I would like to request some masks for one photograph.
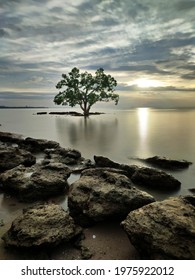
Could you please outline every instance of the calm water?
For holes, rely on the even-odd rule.
[[[80,117],[49,115],[35,115],[40,111],[56,111],[59,109],[0,109],[0,130],[10,132],[19,133],[26,137],[41,138],[58,141],[62,147],[68,147],[77,149],[81,152],[83,157],[93,159],[93,155],[102,155],[120,163],[135,164],[143,165],[144,164],[132,158],[143,158],[157,155],[169,157],[175,159],[185,159],[194,163],[190,168],[183,171],[171,172],[175,177],[182,182],[181,190],[172,195],[181,195],[190,194],[188,188],[194,188],[195,168],[195,110],[163,110],[155,109],[139,108],[126,111],[109,111],[104,115],[91,116],[87,119]],[[158,199],[163,199],[171,195],[166,193],[160,193],[150,190],[146,190]]]

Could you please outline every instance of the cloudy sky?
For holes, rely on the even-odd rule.
[[[116,91],[120,96],[119,108],[144,107],[155,106],[164,108],[190,106],[195,106],[195,0],[50,0],[0,0],[0,105],[19,106],[53,106],[53,98],[58,92],[55,86],[60,79],[62,73],[68,73],[73,67],[77,67],[84,71],[93,72],[100,67],[104,68],[105,72],[114,76],[118,83]]]

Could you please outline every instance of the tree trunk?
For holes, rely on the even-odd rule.
[[[89,116],[89,108],[88,108],[84,110],[84,116],[87,117]]]
[[[87,106],[87,102],[84,102],[84,108],[83,106],[84,116],[86,117],[90,116],[89,115],[90,106]]]

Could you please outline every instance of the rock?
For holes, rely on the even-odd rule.
[[[128,177],[122,174],[120,170],[101,168],[92,168],[83,171],[79,180],[73,183],[70,188],[68,200],[68,205],[70,214],[79,225],[86,226],[98,222],[110,219],[121,221],[131,211],[149,203],[154,202],[154,198],[145,192],[139,190],[131,184],[132,183]]]
[[[180,187],[181,183],[171,175],[166,173],[167,172],[157,170],[153,168],[141,167],[134,165],[129,165],[121,164],[114,162],[107,158],[100,156],[94,156],[94,159],[97,167],[107,167],[116,168],[124,171],[126,176],[127,176],[131,179],[133,183],[147,187],[159,189],[164,190],[170,190],[177,189]]]
[[[95,162],[97,167],[104,167],[117,168],[122,169],[121,166],[121,164],[115,162],[106,157],[100,156],[98,156],[94,155],[94,160]]]
[[[53,204],[42,204],[44,205],[35,206],[24,211],[22,215],[13,221],[10,229],[4,234],[2,238],[7,246],[11,246],[24,248],[41,247],[52,247],[57,245],[62,242],[70,242],[77,236],[81,233],[81,228],[75,224],[73,220],[69,215],[61,206]]]
[[[81,255],[83,260],[89,260],[93,255],[89,248],[85,247],[86,246],[81,246],[80,250],[81,248]]]
[[[181,183],[171,175],[166,173],[165,172],[156,170],[156,169],[144,167],[141,167],[137,169],[133,175],[132,174],[131,180],[136,184],[142,185],[146,187],[164,190],[174,190],[180,188]]]
[[[53,115],[65,115],[78,116],[83,116],[81,117],[85,116],[81,113],[74,111],[63,112],[65,111],[61,112],[51,112],[48,114]],[[99,112],[90,112],[89,115],[100,115],[105,113]]]
[[[125,175],[127,175],[130,179],[135,172],[138,168],[138,166],[134,165],[130,165],[120,164],[113,161],[108,158],[101,156],[94,156],[94,160],[97,167],[105,167],[114,168],[118,169],[123,170],[125,171]]]
[[[46,115],[48,113],[46,112],[37,112],[37,115]]]
[[[22,135],[10,133],[8,132],[1,132],[0,130],[0,141],[8,143],[22,143],[24,140],[22,136]]]
[[[36,158],[29,152],[22,149],[18,149],[17,147],[5,146],[4,147],[0,147],[0,172],[11,169],[21,164],[22,164],[25,166],[31,166],[36,163]]]
[[[81,153],[79,151],[72,149],[68,149],[60,147],[57,148],[47,149],[46,148],[45,152],[47,156],[48,159],[56,159],[61,162],[63,162],[63,161],[66,157],[74,159],[79,159],[81,157]]]
[[[132,244],[136,247],[143,259],[183,259],[187,260],[191,259],[195,260],[195,196],[188,196],[184,197],[173,197],[160,202],[155,202],[138,209],[129,213],[127,217],[121,224],[124,229],[127,233]]]
[[[75,159],[79,159],[81,157],[81,153],[78,151],[73,149],[69,149],[67,152],[66,157],[72,158]]]
[[[158,167],[162,167],[162,168],[174,170],[175,169],[182,169],[187,168],[193,163],[185,160],[175,160],[164,157],[156,156],[153,157],[147,158],[146,159],[142,159],[142,161],[144,161],[150,164]]]
[[[71,172],[69,168],[65,165],[61,163],[49,163],[45,165],[36,165],[30,168],[26,168],[21,165],[5,172],[0,176],[0,181],[2,185],[2,189],[6,192],[17,196],[17,198],[23,201],[27,201],[40,200],[57,195],[59,195],[69,188],[67,181],[68,176],[69,177]]]
[[[23,144],[24,148],[33,152],[41,152],[45,150],[46,149],[54,148],[58,148],[60,146],[59,143],[54,141],[41,139],[37,139],[29,137],[28,137],[24,140]]]
[[[68,112],[51,112],[48,114],[53,115],[64,115],[79,116],[85,116],[83,114],[75,111],[70,111]]]
[[[192,188],[188,190],[194,194],[195,194],[195,188]]]
[[[3,227],[4,226],[4,222],[3,219],[0,219],[0,227]]]
[[[70,167],[72,171],[80,169],[84,169],[89,165],[89,161],[87,166],[86,160],[83,160],[85,159],[81,157],[81,153],[77,150],[73,149],[67,149],[59,147],[60,148],[54,149],[46,149],[45,151],[46,155],[46,159],[48,159],[51,161],[55,161],[60,162],[69,166],[71,166]]]

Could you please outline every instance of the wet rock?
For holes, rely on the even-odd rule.
[[[92,162],[89,160],[84,159],[81,155],[80,151],[73,149],[67,149],[60,147],[56,149],[47,149],[45,150],[46,156],[46,160],[50,160],[52,162],[60,162],[69,166],[69,168],[73,171],[77,171],[85,169],[92,165]]]
[[[127,175],[130,179],[135,172],[138,168],[138,166],[134,165],[132,165],[120,164],[113,161],[108,158],[101,156],[94,156],[94,160],[97,167],[106,167],[118,169],[123,170],[125,171],[125,175]]]
[[[93,255],[89,248],[85,247],[86,246],[81,246],[80,250],[81,248],[81,256],[83,260],[89,260]]]
[[[75,159],[79,159],[81,157],[81,153],[78,151],[73,149],[69,149],[67,152],[66,157],[72,158]]]
[[[152,165],[163,168],[172,170],[177,169],[182,169],[187,168],[193,163],[185,160],[175,160],[164,157],[156,156],[153,157],[147,158],[146,159],[142,159],[142,161],[144,161]]]
[[[103,167],[110,167],[119,169],[124,171],[125,173],[124,174],[128,176],[132,181],[134,183],[138,185],[143,185],[141,186],[165,190],[172,190],[177,189],[180,187],[181,183],[171,175],[166,173],[167,172],[157,170],[153,168],[141,167],[134,165],[129,165],[121,164],[114,162],[107,158],[100,156],[94,156],[94,161],[95,159],[96,166]]]
[[[59,147],[55,149],[46,149],[45,152],[47,156],[48,159],[51,159],[56,160],[63,163],[67,164],[67,159],[71,161],[72,160],[71,164],[76,164],[77,162],[81,157],[81,153],[78,151],[74,149],[67,149],[60,147]]]
[[[79,151],[72,149],[67,149],[59,147],[60,148],[54,149],[48,149],[46,150],[47,158],[50,159],[56,160],[57,159],[58,161],[68,165],[75,165],[80,161],[81,157],[81,153]]]
[[[100,156],[98,156],[94,155],[94,160],[95,162],[97,167],[104,167],[117,168],[122,169],[121,166],[121,164],[115,162],[106,157]]]
[[[46,112],[37,112],[37,115],[46,115],[48,113]]]
[[[0,172],[11,169],[21,164],[28,167],[29,166],[31,166],[36,163],[36,157],[29,152],[19,148],[10,146],[2,146],[4,147],[0,147]]]
[[[75,111],[70,111],[68,112],[51,112],[48,114],[53,115],[64,115],[79,116],[85,116],[83,114]]]
[[[70,242],[77,236],[81,233],[81,228],[75,224],[73,220],[69,215],[61,206],[53,204],[42,204],[44,205],[35,206],[24,211],[22,215],[13,221],[10,229],[4,234],[2,238],[7,246],[11,246],[24,248],[41,247],[48,247],[55,246],[63,242]]]
[[[61,112],[49,112],[50,115],[63,115],[78,116],[83,116],[81,117],[85,116],[81,113],[74,111],[63,112],[65,111]],[[89,115],[100,115],[105,113],[99,112],[90,112]]]
[[[68,200],[68,203],[70,214],[78,224],[85,226],[91,225],[93,223],[111,219],[116,220],[121,220],[131,211],[149,203],[154,202],[154,198],[145,192],[138,190],[132,183],[128,177],[122,174],[120,170],[101,168],[92,168],[83,171],[79,180],[73,183],[70,188]]]
[[[8,132],[1,132],[0,130],[0,141],[8,143],[19,143],[19,144],[23,142],[24,140],[22,136],[22,135],[10,133]]]
[[[4,226],[4,222],[3,219],[0,219],[0,227]]]
[[[144,167],[141,167],[137,169],[133,175],[132,174],[131,180],[136,184],[142,185],[147,187],[152,188],[164,190],[172,190],[179,189],[181,184],[180,182],[171,175],[166,173],[166,172],[156,170],[156,169]]]
[[[194,194],[195,194],[195,188],[192,188],[188,190]]]
[[[143,259],[195,259],[195,196],[188,196],[184,197],[175,197],[159,202],[155,202],[138,209],[129,213],[127,217],[121,224],[127,233],[132,244],[136,247]]]
[[[23,144],[24,148],[30,151],[35,152],[41,152],[45,150],[46,149],[54,148],[58,148],[60,146],[59,143],[54,141],[42,139],[37,139],[29,137],[28,137],[24,140]]]
[[[17,167],[7,171],[0,175],[0,181],[2,185],[2,189],[6,192],[16,196],[21,200],[27,201],[40,200],[57,195],[62,194],[66,190],[67,190],[69,186],[67,182],[68,177],[69,177],[71,172],[69,168],[65,165],[61,163],[50,163],[43,165],[36,165],[30,168],[26,168],[21,165]]]

